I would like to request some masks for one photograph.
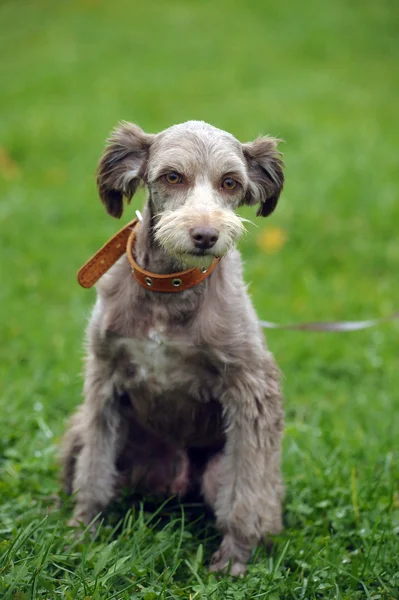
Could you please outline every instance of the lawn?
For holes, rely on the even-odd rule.
[[[109,131],[121,119],[132,120],[151,132],[188,119],[203,119],[231,132],[244,142],[264,132],[283,138],[287,184],[277,210],[267,221],[258,219],[241,244],[247,281],[260,318],[284,323],[320,319],[359,319],[388,314],[399,308],[399,213],[398,190],[399,6],[394,0],[353,0],[285,2],[231,0],[103,1],[1,1],[0,6],[0,273],[0,382],[0,597],[5,600],[42,599],[267,599],[399,599],[399,351],[397,322],[361,332],[344,334],[270,331],[267,340],[284,374],[286,421],[283,470],[286,484],[285,529],[270,552],[258,548],[245,579],[209,575],[206,567],[219,536],[198,507],[123,505],[110,510],[96,539],[74,542],[66,525],[72,503],[56,509],[53,497],[59,490],[57,448],[68,416],[80,402],[83,331],[96,293],[79,288],[74,277],[78,267],[122,225],[106,216],[95,192],[94,169]],[[126,222],[144,199],[140,195],[122,221]],[[244,214],[255,221],[254,211],[247,209]]]

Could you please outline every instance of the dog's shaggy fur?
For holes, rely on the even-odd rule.
[[[134,124],[122,123],[112,134],[99,166],[97,180],[101,198],[110,215],[121,217],[124,195],[129,202],[141,182],[147,186],[149,193],[134,252],[139,266],[156,273],[172,273],[191,266],[208,267],[215,256],[223,257],[212,274],[197,287],[177,293],[157,293],[142,288],[133,278],[127,257],[123,256],[100,281],[97,287],[98,296],[87,331],[87,359],[84,391],[86,399],[72,419],[63,444],[64,485],[67,492],[77,495],[73,523],[88,523],[114,499],[121,484],[164,495],[184,494],[197,488],[214,511],[223,539],[210,570],[230,570],[232,574],[242,574],[253,547],[268,534],[278,533],[282,527],[281,508],[283,492],[280,463],[283,416],[278,369],[264,342],[264,337],[243,282],[240,256],[234,246],[244,229],[243,220],[233,212],[242,204],[259,204],[258,215],[267,216],[275,209],[283,184],[282,162],[274,138],[264,137],[243,145],[231,135],[202,122],[193,121],[174,126],[156,135],[147,134]]]

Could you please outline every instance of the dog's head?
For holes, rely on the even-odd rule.
[[[213,259],[224,255],[238,239],[244,230],[243,221],[234,211],[243,204],[259,204],[257,215],[268,216],[275,208],[283,186],[284,179],[280,154],[277,150],[277,140],[270,137],[261,137],[252,142],[242,144],[230,134],[203,122],[191,121],[172,127],[156,135],[144,133],[138,126],[123,122],[112,134],[98,167],[97,180],[100,196],[109,214],[119,218],[123,211],[123,196],[130,201],[140,183],[145,183],[149,190],[150,207],[155,221],[155,239],[170,254],[178,258],[188,266],[209,266]]]

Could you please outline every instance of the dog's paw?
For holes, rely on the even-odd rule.
[[[234,536],[227,534],[224,537],[219,549],[213,556],[209,570],[213,573],[218,572],[227,573],[236,577],[243,577],[248,569],[246,564],[251,554],[251,548],[248,544],[244,544],[237,541]]]
[[[231,558],[224,556],[222,552],[219,549],[213,556],[211,564],[209,568],[209,572],[221,572],[232,576],[236,576],[243,577],[247,570],[246,564],[236,560],[232,560]]]
[[[76,512],[73,516],[68,522],[68,526],[76,530],[75,535],[81,535],[82,531],[84,530],[92,536],[94,536],[97,530],[99,523],[99,515],[93,514],[92,513]]]

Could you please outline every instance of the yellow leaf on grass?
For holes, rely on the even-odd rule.
[[[17,163],[14,161],[5,148],[0,147],[0,173],[5,179],[10,180],[17,178],[20,174],[20,169]]]
[[[260,248],[267,253],[270,254],[277,252],[282,248],[287,240],[287,235],[285,231],[278,227],[269,227],[271,228],[266,228],[261,231],[257,238],[257,243]]]

